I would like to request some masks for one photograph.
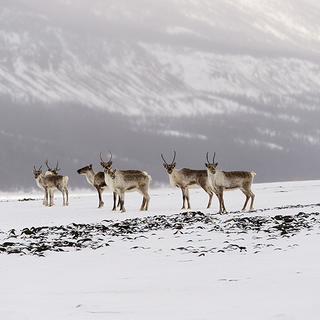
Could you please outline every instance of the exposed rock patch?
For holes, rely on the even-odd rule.
[[[229,218],[225,215],[219,215],[205,214],[199,211],[191,211],[169,216],[161,215],[115,221],[105,220],[97,224],[80,224],[74,223],[64,226],[47,227],[49,226],[25,228],[20,231],[13,229],[5,233],[1,232],[0,252],[9,254],[34,255],[43,256],[46,251],[67,252],[71,250],[80,250],[86,248],[96,249],[111,245],[115,238],[126,237],[134,240],[142,237],[147,238],[141,234],[163,230],[171,229],[174,235],[178,236],[187,233],[191,233],[191,230],[200,230],[204,229],[208,232],[241,235],[249,232],[255,234],[255,239],[259,239],[259,235],[269,235],[269,239],[294,236],[303,230],[309,231],[320,222],[319,212],[308,213],[300,212],[295,215],[277,215],[273,217],[253,215]],[[247,247],[237,243],[226,242],[222,248],[204,246],[197,248],[191,245],[171,249],[190,253],[196,253],[200,256],[210,252],[220,253],[237,250],[241,252],[247,251]],[[264,247],[272,244],[255,244],[257,252]],[[139,246],[133,246],[132,249],[142,248],[149,249],[149,247]]]

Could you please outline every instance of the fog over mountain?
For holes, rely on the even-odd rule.
[[[46,158],[53,167],[59,159],[60,173],[68,175],[70,188],[88,187],[87,181],[76,173],[77,169],[91,163],[96,171],[101,170],[99,154],[108,159],[110,149],[114,156],[114,167],[121,169],[138,169],[146,171],[153,177],[152,186],[170,182],[159,155],[163,153],[168,162],[172,162],[173,150],[177,151],[177,168],[205,169],[205,152],[216,152],[220,170],[252,170],[256,172],[255,182],[309,179],[319,179],[320,137],[319,121],[320,117],[320,2],[297,0],[244,0],[240,1],[220,0],[195,2],[190,0],[163,1],[149,0],[130,1],[74,0],[5,0],[0,3],[0,96],[1,107],[0,128],[0,190],[32,189],[36,186],[31,170],[44,164]]]

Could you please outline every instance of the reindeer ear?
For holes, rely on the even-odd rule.
[[[90,163],[89,168],[92,169],[92,164],[91,165]]]
[[[205,162],[205,166],[208,168],[209,165],[206,163]]]
[[[218,166],[218,162],[213,165]]]
[[[176,166],[176,162],[174,162],[173,165],[174,168]]]
[[[167,168],[167,166],[164,162],[163,165],[166,170]]]

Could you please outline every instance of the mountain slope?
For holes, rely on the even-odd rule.
[[[33,177],[24,175],[35,165],[40,167],[48,157],[50,163],[58,160],[70,176],[71,186],[86,186],[86,182],[74,173],[76,168],[96,161],[96,170],[99,169],[99,153],[112,149],[119,168],[135,168],[148,171],[153,177],[153,182],[168,182],[159,155],[164,152],[169,158],[176,149],[178,156],[178,167],[202,168],[206,151],[217,151],[222,170],[255,170],[258,174],[254,181],[267,181],[301,179],[315,179],[319,178],[317,160],[320,154],[320,131],[318,127],[320,95],[319,69],[320,37],[319,10],[300,0],[231,1],[227,0],[196,2],[190,0],[164,1],[143,0],[133,3],[126,1],[69,1],[11,0],[0,5],[0,99],[2,106],[0,138],[2,151],[1,156],[0,189],[34,187]]]
[[[2,24],[0,38],[3,45],[3,58],[0,68],[1,83],[0,92],[9,95],[16,100],[26,102],[37,100],[47,103],[66,102],[77,102],[88,106],[105,108],[110,111],[128,114],[166,114],[175,116],[195,114],[215,114],[225,106],[234,112],[246,107],[230,101],[220,95],[236,96],[244,95],[258,103],[261,96],[273,95],[278,97],[289,94],[301,94],[318,91],[320,86],[317,56],[320,52],[320,33],[319,12],[301,5],[301,1],[242,1],[241,5],[231,1],[222,0],[201,4],[186,1],[166,2],[160,5],[155,1],[141,1],[141,6],[127,7],[125,2],[84,1],[79,8],[74,1],[68,6],[56,0],[57,9],[67,11],[61,16],[56,12],[45,15],[32,11],[26,11],[13,5],[2,8],[1,18]],[[88,12],[83,11],[87,6]]]

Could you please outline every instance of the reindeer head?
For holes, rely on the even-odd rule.
[[[214,163],[214,161],[216,153],[214,152],[212,163],[209,162],[208,155],[208,151],[206,155],[207,163],[205,163],[205,165],[209,171],[213,174],[217,173],[216,172],[216,168],[218,164],[218,162],[216,163]]]
[[[58,167],[58,160],[57,163],[56,168],[53,169],[48,166],[48,160],[46,160],[45,163],[47,167],[49,172],[55,175],[57,175],[59,170],[61,169],[59,168]]]
[[[42,173],[42,169],[41,171],[42,165],[37,171],[34,165],[33,175],[34,174],[35,179],[37,179]]]
[[[109,161],[108,162],[104,162],[102,158],[101,154],[100,152],[100,156],[101,162],[100,163],[106,173],[109,169],[110,171],[110,169],[112,165],[112,155],[111,151],[109,151],[111,156],[110,157]]]
[[[176,153],[174,150],[174,156],[171,164],[168,164],[164,158],[162,153],[161,156],[164,162],[163,165],[169,175],[172,173],[176,166],[176,162],[173,161],[175,161]]]
[[[87,172],[92,170],[92,164],[89,165],[84,167],[78,170],[77,171],[78,174],[85,174]]]
[[[113,169],[109,169],[108,173],[110,177],[114,180],[116,177],[116,173],[117,169],[115,169],[111,170]]]

